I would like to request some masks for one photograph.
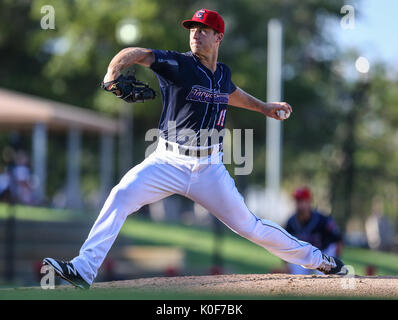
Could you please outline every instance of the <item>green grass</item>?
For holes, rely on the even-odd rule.
[[[83,213],[70,210],[59,209],[55,209],[40,207],[30,207],[26,206],[18,205],[11,207],[5,204],[0,204],[0,219],[4,219],[8,217],[12,214],[14,215],[16,219],[22,220],[39,221],[69,221],[73,219],[79,219],[85,215]]]
[[[82,290],[77,289],[63,290],[19,289],[15,290],[0,292],[0,300],[315,300],[313,299],[322,300],[338,299],[341,300],[361,300],[364,298],[358,297],[344,297],[324,296],[320,297],[314,296],[299,296],[277,295],[271,295],[267,296],[261,295],[223,294],[219,293],[202,293],[167,291],[157,292],[140,289],[108,289]],[[366,299],[379,300],[382,298],[371,298],[367,297]]]
[[[187,255],[187,267],[196,267],[199,265],[205,265],[209,266],[211,262],[214,243],[214,237],[211,230],[196,228],[173,224],[169,224],[149,221],[144,220],[135,217],[127,219],[121,231],[122,235],[138,240],[141,244],[173,246],[184,249]],[[262,248],[239,236],[225,228],[223,232],[221,249],[221,253],[225,268],[236,273],[265,273],[275,268],[279,268],[283,265],[280,259],[270,254]]]
[[[132,215],[126,221],[120,233],[121,235],[131,238],[133,243],[145,245],[173,246],[183,249],[186,254],[186,263],[187,269],[210,268],[212,261],[212,254],[214,246],[214,236],[211,228],[206,229],[178,224],[155,222],[140,218],[138,215]],[[238,273],[266,273],[282,267],[283,263],[280,259],[269,253],[261,247],[250,242],[224,227],[222,238],[221,253],[226,270]],[[365,275],[365,268],[370,264],[375,265],[377,275],[398,275],[398,254],[375,251],[359,248],[345,247],[342,258],[345,263],[353,266],[357,275]],[[82,212],[78,213],[67,210],[57,210],[45,208],[20,206],[14,206],[17,219],[24,220],[47,221],[69,221],[77,219],[93,218]],[[7,217],[9,210],[8,206],[0,203],[0,219]]]
[[[127,220],[121,231],[122,235],[137,239],[147,244],[166,245],[179,247],[187,251],[194,259],[194,255],[203,256],[197,260],[203,261],[206,256],[206,263],[210,260],[213,243],[213,236],[211,231],[173,224],[157,223],[138,219],[134,217]],[[229,230],[225,229],[223,235],[221,252],[226,267],[236,271],[236,273],[266,273],[282,267],[283,263],[280,259],[266,251],[261,247],[252,243]],[[343,251],[342,259],[347,264],[353,267],[356,275],[365,275],[365,269],[370,264],[376,267],[376,275],[398,275],[398,254],[392,253],[382,252],[359,248],[345,247]]]
[[[208,272],[212,264],[212,255],[214,243],[214,238],[211,228],[207,229],[177,224],[155,222],[143,219],[135,215],[127,219],[120,234],[131,239],[133,244],[140,245],[172,246],[183,249],[186,255],[186,269],[194,272],[204,273]],[[274,269],[282,268],[283,264],[281,260],[260,247],[234,233],[228,229],[224,227],[222,239],[221,252],[225,270],[229,273],[267,273]],[[94,290],[89,292],[57,290],[20,290],[0,292],[0,299],[110,299],[205,299],[203,298],[214,299],[220,298],[243,299],[243,296],[227,296],[168,293],[157,293],[123,289],[116,290]],[[358,248],[345,247],[342,258],[345,263],[353,266],[357,275],[365,275],[365,268],[370,264],[376,266],[376,275],[398,275],[398,254],[381,252]],[[69,211],[16,206],[17,218],[22,220],[55,221],[66,221],[75,219],[77,214],[71,215]],[[0,218],[5,218],[7,214],[7,207],[0,205]],[[249,298],[256,299],[256,295]],[[257,297],[263,299],[267,297]]]
[[[398,275],[398,254],[394,253],[380,252],[367,249],[359,248],[345,247],[342,258],[344,260],[345,264],[352,265],[355,269],[357,275],[365,275],[365,270],[366,266],[371,265],[376,266],[376,275]]]

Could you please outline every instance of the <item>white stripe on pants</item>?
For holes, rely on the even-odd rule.
[[[98,270],[115,240],[127,216],[147,204],[152,203],[173,194],[181,194],[203,206],[236,233],[263,247],[275,255],[288,262],[301,265],[307,268],[314,269],[322,263],[322,256],[320,251],[307,242],[300,241],[276,224],[270,221],[258,218],[248,210],[243,198],[236,188],[233,180],[222,162],[222,153],[218,152],[206,158],[199,158],[181,155],[173,152],[164,150],[163,145],[159,142],[159,148],[141,163],[130,170],[112,190],[79,253],[71,262],[86,281],[91,284],[95,278]]]

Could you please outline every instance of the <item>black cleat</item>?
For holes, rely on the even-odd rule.
[[[335,257],[329,256],[325,254],[322,254],[323,261],[322,264],[316,269],[327,275],[346,275],[348,274],[348,270],[345,266],[343,262],[339,259]]]
[[[76,287],[82,289],[89,289],[91,285],[87,283],[80,275],[75,268],[72,263],[59,260],[56,260],[52,258],[45,258],[43,261],[43,265],[48,265],[54,268],[54,269],[58,276],[67,281]]]

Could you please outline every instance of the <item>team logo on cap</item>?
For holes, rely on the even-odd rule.
[[[204,15],[206,12],[206,11],[202,9],[198,11],[197,11],[195,15],[196,17],[202,20]]]

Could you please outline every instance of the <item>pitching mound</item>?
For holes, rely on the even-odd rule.
[[[208,298],[229,297],[244,297],[250,299],[250,297],[271,298],[286,297],[339,298],[377,298],[398,299],[398,277],[386,276],[359,276],[353,277],[325,276],[309,276],[281,274],[249,274],[243,275],[195,276],[146,278],[121,281],[94,283],[90,290],[78,290],[70,285],[57,286],[54,290],[43,290],[39,287],[22,287],[11,289],[0,289],[0,298],[5,295],[5,299],[33,298],[37,299],[58,298],[66,299],[75,297],[109,299],[141,299],[146,296],[149,300],[155,297],[159,299],[177,297],[188,299],[204,295]]]
[[[280,296],[355,297],[392,298],[398,298],[398,277],[383,277],[377,276],[373,277],[355,276],[357,277],[344,278],[337,276],[296,276],[285,274],[251,274],[247,275],[194,276],[159,278],[151,278],[101,283],[96,283],[92,286],[92,290],[109,288],[118,289],[148,290],[154,292],[159,292],[166,291],[215,294],[268,296]]]

